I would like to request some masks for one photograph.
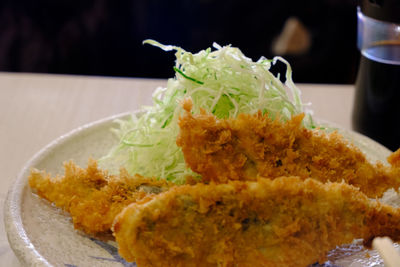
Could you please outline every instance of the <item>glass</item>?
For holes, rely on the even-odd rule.
[[[400,147],[400,42],[400,25],[392,23],[377,20],[366,16],[358,8],[358,28],[357,45],[361,52],[360,64],[357,76],[356,85],[356,91],[353,115],[353,128],[358,131],[374,139],[394,151]]]

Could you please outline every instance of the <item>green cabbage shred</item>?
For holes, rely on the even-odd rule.
[[[140,113],[132,115],[128,120],[118,120],[119,128],[113,130],[120,140],[119,144],[112,148],[110,152],[100,160],[100,166],[114,171],[124,166],[130,174],[138,174],[148,177],[155,177],[168,180],[178,184],[185,183],[187,175],[200,179],[200,175],[193,172],[186,166],[182,151],[176,144],[176,138],[179,132],[178,119],[182,113],[181,100],[190,96],[193,102],[192,112],[197,113],[202,108],[220,118],[230,118],[235,117],[240,113],[255,113],[260,110],[272,118],[278,117],[284,121],[290,119],[292,115],[306,112],[306,116],[303,122],[306,128],[315,128],[312,118],[301,101],[300,91],[292,81],[292,71],[289,63],[279,56],[269,60],[263,57],[256,62],[245,56],[237,47],[213,45],[214,49],[209,48],[194,54],[186,51],[179,47],[163,45],[153,40],[145,40],[144,43],[158,47],[166,51],[176,50],[175,77],[168,80],[166,88],[157,88],[153,94],[153,105],[144,107]],[[285,63],[287,67],[285,83],[271,73],[269,68],[278,61]]]

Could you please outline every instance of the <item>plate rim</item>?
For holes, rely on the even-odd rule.
[[[48,155],[55,148],[62,145],[80,134],[90,130],[95,127],[114,122],[115,120],[142,113],[142,110],[135,110],[137,111],[125,112],[116,114],[99,119],[82,125],[60,136],[49,143],[33,155],[23,166],[12,183],[8,190],[6,198],[4,202],[4,222],[6,234],[11,248],[21,263],[25,265],[42,266],[52,266],[36,249],[26,232],[23,225],[21,213],[21,208],[23,192],[27,185],[27,175],[31,167]],[[362,142],[371,144],[383,153],[389,154],[393,152],[376,141],[360,133],[344,128],[337,124],[323,120],[316,120],[319,122],[332,126],[337,130],[339,134],[344,135],[353,136]]]
[[[130,115],[140,113],[140,111],[135,111],[133,112],[125,112],[116,114],[106,117],[81,125],[58,137],[46,145],[33,155],[23,166],[9,188],[4,203],[4,210],[3,212],[5,229],[8,241],[11,248],[20,262],[25,265],[38,266],[52,266],[36,249],[26,232],[23,225],[21,214],[21,207],[24,188],[27,186],[27,175],[31,167],[49,154],[55,148],[62,145],[80,134],[90,130],[94,127],[109,123],[111,123],[117,119],[121,119]]]

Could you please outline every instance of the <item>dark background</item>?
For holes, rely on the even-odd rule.
[[[345,0],[279,1],[233,1],[199,0],[191,1],[139,0],[135,1],[101,0],[74,1],[70,0],[38,0],[34,1],[22,0],[2,0],[0,4],[0,71],[57,73],[72,74],[165,78],[173,76],[174,55],[148,45],[142,46],[142,40],[149,38],[154,39],[162,43],[177,45],[188,51],[195,52],[211,46],[213,42],[223,45],[230,44],[239,48],[249,57],[256,61],[262,54],[268,58],[274,57],[271,51],[271,42],[280,33],[287,18],[295,16],[305,25],[311,35],[311,46],[308,52],[295,56],[284,56],[291,64],[294,71],[293,76],[295,82],[330,83],[354,83],[359,56],[356,46],[356,1]]]

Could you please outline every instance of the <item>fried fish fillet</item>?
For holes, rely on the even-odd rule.
[[[395,240],[400,239],[400,214],[399,210],[370,199],[356,188],[344,183],[322,183],[313,179],[303,180],[297,177],[281,177],[273,180],[260,178],[257,182],[241,181],[232,181],[226,184],[201,184],[180,186],[158,195],[145,204],[131,204],[118,215],[113,226],[114,234],[119,245],[119,252],[127,261],[135,261],[140,266],[305,266],[318,262],[324,262],[326,253],[339,245],[349,243],[354,239],[363,238],[366,242],[371,240],[376,236],[388,236]]]
[[[303,114],[295,116],[290,120],[284,123],[278,120],[273,120],[260,112],[253,115],[241,114],[235,119],[218,119],[214,116],[203,112],[194,116],[190,113],[191,105],[190,100],[186,100],[183,105],[187,112],[179,119],[180,133],[177,139],[177,143],[182,149],[186,162],[192,170],[202,175],[203,182],[213,181],[217,183],[224,183],[230,180],[254,180],[258,177],[298,176],[304,179],[311,177],[323,182],[330,181],[344,181],[359,188],[370,197],[381,197],[384,192],[390,188],[398,189],[400,185],[400,150],[391,155],[388,160],[391,166],[386,166],[381,163],[371,164],[360,150],[345,140],[336,132],[327,134],[306,129],[302,126]]]
[[[137,202],[143,203],[149,200],[155,195],[161,192],[168,190],[171,185],[164,180],[159,180],[147,178],[138,175],[130,176],[126,171],[122,169],[119,176],[114,175],[110,175],[105,171],[98,169],[96,160],[89,160],[87,169],[83,169],[71,162],[65,163],[65,175],[62,177],[52,177],[48,174],[34,169],[30,171],[29,182],[31,188],[35,190],[40,197],[44,198],[53,203],[57,206],[70,213],[75,227],[91,235],[95,235],[103,233],[109,232],[116,215],[125,207],[132,203]]]

